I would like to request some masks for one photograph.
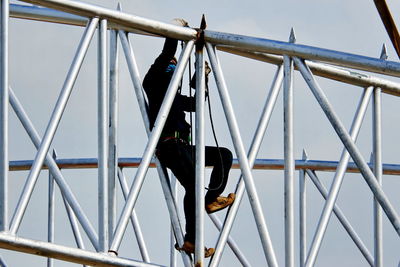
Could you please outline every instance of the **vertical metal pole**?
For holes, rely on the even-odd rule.
[[[341,223],[363,255],[370,265],[370,266],[374,266],[374,261],[370,253],[367,248],[353,228],[350,223],[345,216],[340,208],[337,204],[335,204],[333,210],[338,219]],[[328,192],[320,180],[313,171],[307,169],[306,172],[321,194],[325,200],[328,196]]]
[[[272,85],[262,112],[262,115],[259,121],[256,132],[252,141],[250,148],[248,157],[249,159],[249,164],[253,167],[258,151],[260,147],[270,119],[274,107],[276,102],[283,79],[283,68],[284,67],[280,66],[277,71],[273,80]],[[214,255],[210,263],[210,267],[216,267],[221,259],[222,253],[227,240],[234,221],[236,215],[238,211],[241,200],[243,197],[245,189],[245,185],[242,176],[240,176],[238,185],[235,191],[236,193],[236,198],[229,211],[225,220],[224,226],[221,232],[216,246]]]
[[[221,100],[227,120],[232,139],[238,158],[245,183],[249,199],[257,226],[264,251],[265,256],[269,266],[278,266],[277,262],[265,220],[262,210],[261,205],[251,172],[250,167],[244,148],[237,123],[224,78],[213,47],[208,42],[206,46],[211,63]]]
[[[134,87],[137,99],[145,126],[146,133],[150,138],[150,125],[148,116],[146,108],[146,102],[144,96],[144,91],[142,87],[141,81],[138,68],[136,62],[135,57],[127,36],[125,32],[119,31],[119,35],[124,52],[126,60]],[[176,203],[171,191],[171,189],[168,180],[167,173],[165,173],[157,157],[155,160],[160,181],[166,202],[169,212],[171,221],[174,229],[176,239],[179,245],[182,246],[184,242],[184,238]],[[179,253],[182,257],[184,263],[187,267],[192,265],[192,261],[190,257],[185,253]]]
[[[382,156],[381,121],[381,88],[375,88],[373,98],[373,163],[373,170],[376,178],[379,184],[382,185]],[[382,210],[376,198],[374,198],[374,231],[375,263],[374,267],[383,267],[383,243],[382,214]]]
[[[9,227],[8,220],[8,159],[8,97],[8,78],[8,37],[9,5],[9,0],[0,0],[1,5],[0,38],[0,115],[0,231],[7,231]]]
[[[298,58],[294,58],[295,62],[316,98],[320,104],[321,107],[327,116],[335,130],[358,167],[364,178],[381,205],[392,224],[397,233],[400,235],[400,219],[378,182],[376,180],[374,175],[365,161],[362,156],[351,137],[333,110],[327,98],[312,76],[308,67]],[[308,255],[309,258],[306,265],[311,267],[314,263],[317,250],[312,252],[314,253]],[[311,259],[309,255],[313,255]]]
[[[144,181],[145,175],[148,169],[148,167],[153,156],[156,146],[167,118],[178,88],[181,79],[189,57],[194,45],[194,41],[189,41],[179,60],[162,104],[153,129],[151,133],[143,155],[141,163],[138,168],[125,205],[115,231],[115,235],[111,246],[110,251],[117,251],[128,223],[129,217],[134,207],[141,187]]]
[[[170,243],[170,267],[176,267],[177,265],[177,255],[175,247],[176,237],[175,239],[174,228],[172,221],[171,224]],[[170,181],[171,189],[174,199],[177,199],[178,195],[177,185],[177,181],[176,177],[172,174],[171,175]]]
[[[53,112],[41,143],[35,158],[33,164],[22,193],[18,202],[17,208],[13,216],[12,222],[10,230],[12,234],[16,233],[19,227],[30,198],[44,161],[61,118],[64,111],[70,95],[84,58],[98,23],[98,18],[93,18],[86,29],[72,64]]]
[[[299,173],[299,227],[299,236],[300,236],[299,240],[300,244],[299,243],[300,253],[300,267],[304,267],[305,262],[306,258],[307,248],[306,244],[307,244],[306,240],[307,236],[307,221],[306,212],[307,205],[306,196],[307,198],[306,189],[305,170],[300,170]],[[306,161],[308,157],[306,152],[307,151],[303,150],[302,160]]]
[[[103,19],[100,22],[99,32],[98,63],[98,192],[98,214],[99,218],[98,222],[99,236],[99,247],[100,251],[104,252],[108,251],[109,242],[108,237],[108,171],[107,167],[108,163],[108,157],[107,159],[108,151],[108,133],[107,98],[108,100],[107,93],[107,21]]]
[[[115,30],[110,30],[110,68],[109,91],[109,130],[108,167],[109,165],[108,174],[108,198],[109,226],[108,232],[109,234],[109,241],[111,241],[113,237],[113,232],[115,227],[116,221],[116,184],[118,161],[117,142],[118,108],[118,75],[119,71],[118,62],[118,32]]]
[[[47,153],[46,158],[46,163],[48,167],[59,187],[63,195],[66,199],[73,209],[81,224],[83,228],[86,232],[93,246],[97,249],[98,243],[98,239],[97,234],[94,230],[90,222],[80,206],[74,195],[65,180],[62,174],[55,161],[49,153]],[[39,136],[33,125],[13,91],[12,88],[9,88],[10,99],[10,103],[15,113],[21,122],[26,131],[31,139],[33,144],[37,149],[39,146],[41,141]]]
[[[294,151],[293,136],[294,132],[293,127],[293,82],[292,78],[293,74],[293,62],[291,58],[285,55],[283,56],[284,70],[284,143],[284,172],[285,176],[284,189],[284,196],[285,209],[284,213],[285,221],[285,265],[288,267],[294,267],[294,171],[295,167],[294,158]],[[290,35],[290,42],[294,42],[295,38],[293,28]]]
[[[196,192],[196,221],[195,264],[198,266],[203,266],[204,262],[204,211],[205,207],[204,198],[205,193],[204,186],[205,186],[204,179],[205,157],[204,124],[204,112],[205,90],[205,75],[204,62],[203,47],[199,48],[196,44],[196,114],[195,118],[196,124],[196,137],[195,135],[196,143],[196,180],[195,184]]]
[[[135,210],[133,210],[130,218],[135,234],[143,261],[150,263],[150,258],[148,252],[139,222]],[[127,184],[125,176],[121,168],[118,168],[118,176],[120,183],[124,199],[126,200],[127,197],[129,192],[129,188]]]
[[[54,233],[55,203],[54,178],[50,171],[49,170],[48,189],[48,238],[48,242],[53,244],[54,240]],[[47,267],[53,267],[54,261],[52,258],[48,258],[47,261]],[[53,158],[56,159],[57,155],[55,150],[53,150]]]
[[[379,184],[382,186],[382,137],[381,133],[382,129],[381,120],[381,88],[377,87],[379,88],[375,88],[373,98],[373,117],[373,168],[374,174]],[[375,267],[383,267],[383,232],[382,209],[374,196],[374,259]],[[384,60],[388,59],[386,45],[384,44],[381,52],[380,59]]]

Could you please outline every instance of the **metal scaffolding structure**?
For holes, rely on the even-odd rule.
[[[382,156],[381,117],[381,94],[400,96],[400,84],[389,80],[385,76],[400,77],[400,63],[386,60],[384,51],[380,59],[298,44],[293,31],[288,42],[284,42],[202,29],[176,26],[109,9],[71,0],[22,0],[38,6],[10,4],[8,0],[1,0],[0,82],[0,248],[48,257],[47,266],[53,266],[52,258],[92,266],[176,266],[177,260],[172,248],[170,263],[154,263],[150,259],[135,206],[149,167],[157,169],[168,209],[173,233],[171,243],[182,245],[184,236],[181,225],[172,178],[167,177],[154,153],[168,114],[193,50],[196,55],[197,88],[196,137],[196,249],[194,258],[184,253],[180,253],[183,266],[204,266],[204,162],[204,63],[206,54],[210,61],[237,159],[232,166],[241,172],[236,189],[236,199],[222,223],[215,215],[209,215],[219,232],[215,254],[208,264],[213,267],[219,265],[226,245],[230,247],[243,266],[252,266],[231,234],[242,199],[247,192],[267,266],[279,266],[277,255],[262,207],[252,170],[284,170],[284,266],[314,266],[332,214],[335,214],[370,266],[383,266],[382,218],[386,217],[400,236],[400,219],[398,212],[382,187],[382,175],[400,175],[400,165],[383,163]],[[86,27],[45,131],[41,138],[14,92],[8,78],[8,21],[9,17]],[[87,51],[96,31],[98,35],[98,158],[57,159],[55,152],[50,149]],[[249,150],[246,151],[218,55],[220,51],[276,65],[277,70]],[[154,126],[150,132],[142,81],[128,35],[135,34],[175,38],[186,42]],[[338,161],[309,160],[305,150],[302,160],[294,160],[294,141],[293,76],[296,69],[300,73],[343,144],[343,151]],[[118,42],[122,46],[148,137],[144,152],[139,158],[118,158],[117,132],[118,56]],[[360,173],[374,195],[374,252],[370,252],[338,205],[337,200],[345,173]],[[19,237],[18,232],[40,173],[44,168],[49,170],[48,242]],[[326,78],[364,88],[350,130],[346,129],[315,77]],[[78,169],[91,168],[98,170],[98,227],[94,227],[60,169]],[[284,159],[256,159],[282,86],[284,105]],[[8,161],[8,109],[9,103],[37,149],[35,159],[27,161]],[[55,182],[60,189],[76,242],[76,248],[57,244],[54,240],[54,194]],[[326,200],[310,245],[306,241],[306,181],[308,177]],[[373,150],[371,162],[365,160],[355,143],[371,98],[373,111]],[[118,253],[129,222],[133,226],[142,259],[119,258]],[[11,211],[9,205],[9,171],[29,170],[15,210]],[[316,172],[335,172],[331,187],[326,189]],[[118,215],[116,196],[117,180],[121,186],[125,202]],[[127,167],[136,169],[132,184],[129,188],[124,171]],[[295,200],[295,172],[299,173],[299,199]],[[90,241],[92,248],[85,248],[82,234]],[[201,37],[205,45],[194,47]],[[295,237],[296,227],[300,229],[299,237]],[[299,211],[298,225],[294,216]]]

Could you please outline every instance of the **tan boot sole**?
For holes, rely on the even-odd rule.
[[[185,252],[189,254],[194,254],[194,247],[193,245],[189,247],[190,246],[185,246],[185,243],[181,248],[176,242],[175,247],[175,249],[181,252]],[[215,249],[213,248],[206,248],[205,246],[204,251],[204,257],[206,258],[210,257],[215,253]]]

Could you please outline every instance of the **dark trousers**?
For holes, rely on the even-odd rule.
[[[186,222],[186,233],[185,240],[194,243],[195,241],[195,146],[191,146],[184,142],[175,139],[159,143],[157,153],[159,159],[163,166],[170,169],[185,189],[184,204],[184,210]],[[232,154],[229,149],[222,147],[219,148],[215,147],[205,146],[205,166],[213,166],[207,193],[206,192],[205,201],[206,205],[214,201],[224,190],[226,186],[232,162]]]

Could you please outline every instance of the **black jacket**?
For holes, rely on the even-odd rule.
[[[174,72],[167,72],[167,69],[170,62],[174,57],[177,47],[178,40],[167,38],[164,44],[162,52],[156,59],[144,78],[143,85],[145,91],[149,102],[149,117],[151,130],[153,127],[157,116],[171,79]],[[178,90],[164,127],[163,134],[172,134],[176,131],[180,132],[181,136],[189,136],[190,130],[190,125],[185,120],[185,111],[195,111],[195,97],[188,97],[180,94]]]

